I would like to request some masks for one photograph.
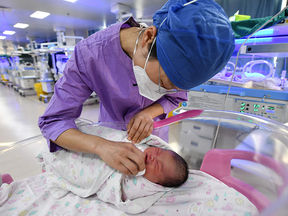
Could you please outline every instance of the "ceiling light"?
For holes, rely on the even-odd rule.
[[[73,3],[77,1],[78,0],[66,0],[64,1],[72,2]]]
[[[0,36],[0,39],[5,39],[7,37],[4,36]]]
[[[0,6],[0,10],[10,12],[11,12],[15,9],[8,7],[4,6]]]
[[[22,28],[23,29],[28,27],[30,25],[22,23],[18,23],[16,24],[12,27],[18,28]]]
[[[9,31],[7,30],[2,33],[6,35],[11,35],[15,34],[15,31]]]
[[[30,17],[35,18],[42,19],[50,15],[50,13],[40,11],[36,11],[36,12],[30,15]]]

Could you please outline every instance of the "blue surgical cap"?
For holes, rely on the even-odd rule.
[[[169,0],[161,9],[157,11],[153,17],[153,24],[158,30],[156,41],[157,49],[157,56],[160,63],[166,74],[173,84],[179,88],[187,90],[205,82],[223,69],[230,58],[234,50],[234,34],[227,16],[220,6],[212,0],[199,0],[191,4],[183,6],[190,1],[184,0]]]

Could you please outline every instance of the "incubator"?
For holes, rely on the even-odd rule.
[[[11,57],[7,56],[4,56],[0,55],[0,73],[2,82],[8,82],[10,77],[9,76],[8,69],[9,71],[9,66],[10,64],[8,59]]]
[[[59,77],[60,79],[63,75],[63,72],[66,64],[69,59],[69,57],[63,54],[64,55],[57,55],[56,58],[56,64],[57,70],[58,68],[57,74]]]
[[[17,72],[17,76],[15,76],[15,82],[18,87],[19,87],[18,91],[21,96],[36,95],[36,93],[33,88],[34,88],[34,83],[36,83],[38,76],[35,67],[32,63],[28,62],[22,62],[24,63],[20,64]]]
[[[42,90],[46,93],[44,94],[40,94],[39,100],[43,98],[43,100],[44,102],[46,98],[51,98],[54,92],[54,88],[55,82],[53,78],[53,75],[50,68],[48,64],[47,55],[42,53],[41,55],[37,57],[37,63],[40,73],[40,79],[38,80],[37,81],[41,83]],[[48,102],[48,99],[47,100]]]
[[[16,85],[16,79],[18,68],[20,64],[19,63],[19,56],[16,56],[14,55],[9,57],[9,67],[7,67],[8,71],[9,78],[9,82],[7,84],[8,87],[14,87],[12,86]]]
[[[182,103],[182,107],[173,113],[176,115],[186,110],[197,109],[205,109],[228,110],[246,114],[269,118],[282,123],[288,123],[288,96],[287,92],[288,88],[288,82],[286,77],[288,57],[288,18],[282,22],[272,27],[259,31],[246,41],[247,38],[238,39],[234,40],[236,45],[233,55],[223,70],[217,74],[205,83],[192,89],[188,94],[188,102]],[[238,52],[240,53],[237,61]],[[228,91],[229,95],[225,98]],[[245,43],[241,48],[244,41]]]
[[[288,136],[288,127],[278,122],[264,118],[244,114],[236,112],[211,110],[192,110],[172,117],[159,122],[154,123],[154,131],[165,130],[169,130],[169,145],[188,162],[189,168],[195,170],[200,170],[213,176],[247,197],[257,208],[260,212],[260,215],[277,215],[281,216],[285,215],[288,209],[287,203],[288,201],[288,148],[287,144]],[[2,173],[9,173],[17,179],[17,173],[14,173],[11,165],[7,167],[8,159],[12,151],[23,151],[24,147],[39,148],[39,153],[42,148],[46,147],[46,141],[40,134],[39,136],[13,144],[0,150],[1,170]],[[28,172],[27,177],[35,175],[41,172],[41,168],[31,154],[27,152],[27,155],[23,154],[21,160],[24,164],[23,173]],[[90,125],[94,127],[103,126],[125,131],[125,125],[114,123],[104,123],[92,124],[88,122],[78,121],[77,126]],[[14,161],[8,160],[9,162],[19,165],[19,160]],[[36,170],[31,171],[32,167]]]

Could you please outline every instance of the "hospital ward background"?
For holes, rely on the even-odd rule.
[[[218,73],[204,83],[188,91],[188,101],[180,103],[179,107],[168,114],[166,119],[154,123],[154,131],[167,128],[169,147],[183,157],[189,166],[189,178],[182,186],[155,193],[146,197],[132,199],[128,207],[119,207],[114,190],[108,197],[114,201],[106,202],[95,194],[87,197],[82,197],[71,192],[60,198],[52,197],[48,187],[49,170],[46,169],[42,153],[47,151],[47,141],[42,135],[38,126],[38,119],[45,111],[54,93],[54,85],[62,77],[66,63],[71,57],[78,42],[99,31],[133,16],[136,22],[145,23],[149,26],[153,24],[152,15],[165,4],[166,0],[156,1],[133,0],[119,1],[111,0],[107,1],[71,0],[53,0],[48,2],[31,0],[25,3],[19,0],[0,1],[0,86],[0,215],[27,215],[100,215],[150,215],[165,216],[182,215],[197,216],[202,215],[261,216],[288,216],[288,66],[288,0],[260,0],[256,1],[242,0],[215,0],[226,12],[235,33],[235,49],[226,66]],[[111,137],[127,129],[120,123],[97,123],[100,110],[100,99],[94,91],[84,103],[81,115],[76,121],[76,125],[84,131],[110,131]],[[134,177],[127,189],[136,189],[137,181]],[[40,13],[40,18],[29,16],[36,11]],[[83,177],[83,182],[88,182],[92,179]],[[244,30],[249,33],[243,35]],[[82,172],[79,177],[86,174]]]

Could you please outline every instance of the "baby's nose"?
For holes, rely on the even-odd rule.
[[[156,158],[157,156],[154,154],[150,154],[148,158],[149,160],[149,162],[153,162]]]

